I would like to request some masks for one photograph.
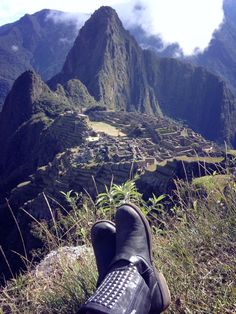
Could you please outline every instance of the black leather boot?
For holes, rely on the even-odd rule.
[[[152,259],[152,244],[150,228],[148,222],[138,207],[132,204],[124,204],[117,210],[116,219],[117,234],[115,234],[115,228],[113,224],[108,221],[102,221],[95,224],[92,229],[91,233],[93,246],[96,258],[98,270],[100,272],[98,284],[99,288],[95,292],[93,296],[84,304],[78,313],[85,313],[89,311],[96,313],[100,313],[119,314],[123,313],[132,314],[156,314],[160,313],[166,309],[170,302],[170,294],[164,276],[156,271]],[[105,273],[108,273],[104,280],[100,285]],[[130,275],[133,271],[133,276]]]
[[[116,230],[115,225],[111,222],[106,220],[97,221],[93,226],[91,230],[91,236],[92,244],[96,260],[99,277],[98,276],[97,287],[98,287],[108,272],[109,266],[115,255],[116,249]]]
[[[153,263],[151,230],[147,220],[138,207],[132,204],[125,204],[117,209],[115,220],[116,226],[116,254],[112,263],[113,265],[121,261],[134,264],[143,278],[150,290],[151,298],[151,308],[149,313],[154,314],[162,313],[170,304],[170,293],[164,276],[160,273],[158,273]]]
[[[87,301],[78,312],[80,314],[89,312],[93,313],[114,314],[148,314],[151,304],[151,297],[149,288],[138,271],[136,266],[130,263],[128,265],[119,267],[114,265],[114,269],[109,273],[107,275],[99,287],[91,297]]]

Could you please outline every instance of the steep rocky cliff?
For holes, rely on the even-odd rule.
[[[105,104],[109,109],[146,112],[160,114],[160,111],[157,100],[154,96],[154,92],[151,87],[147,84],[146,71],[143,60],[142,51],[135,40],[123,27],[115,11],[109,7],[102,7],[95,12],[80,31],[73,47],[69,53],[62,71],[49,82],[49,85],[55,87],[58,82],[64,84],[71,79],[78,78],[87,88],[90,94],[98,101]]]
[[[200,67],[194,66],[184,62],[169,58],[158,58],[155,53],[145,50],[141,50],[134,39],[123,27],[115,11],[108,7],[102,7],[91,16],[80,31],[73,47],[69,53],[62,71],[48,83],[56,89],[57,83],[65,85],[67,81],[77,77],[86,87],[89,93],[99,102],[111,109],[144,112],[158,115],[162,112],[173,118],[182,120],[195,130],[207,138],[221,143],[226,142],[235,145],[235,137],[236,127],[234,123],[236,115],[236,100],[222,79]]]
[[[157,58],[155,54],[149,51],[144,52],[149,82],[153,89],[158,100],[163,113],[175,119],[180,119],[186,123],[197,132],[201,134],[208,139],[222,143],[225,141],[235,146],[236,145],[235,138],[236,127],[234,122],[236,118],[236,100],[232,93],[227,86],[225,82],[215,75],[209,72],[203,68],[194,66],[189,63],[184,63],[176,59],[164,58]]]
[[[209,45],[206,50],[202,53],[194,57],[190,58],[190,61],[203,66],[213,72],[222,77],[227,83],[235,96],[236,94],[236,2],[233,0],[224,0],[224,11],[225,17],[223,22],[219,29],[215,31],[214,35]]]

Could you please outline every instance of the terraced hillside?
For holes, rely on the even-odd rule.
[[[30,218],[19,208],[24,208],[31,216],[37,219],[50,219],[50,214],[47,209],[48,205],[45,201],[45,194],[49,197],[51,208],[57,207],[56,200],[63,204],[64,198],[60,191],[67,192],[71,190],[88,194],[93,198],[112,183],[121,184],[138,174],[139,178],[137,185],[140,191],[147,198],[155,192],[156,194],[168,192],[172,188],[173,180],[179,177],[191,179],[193,175],[198,176],[202,174],[195,159],[201,159],[205,167],[209,165],[209,172],[213,172],[215,168],[214,163],[216,157],[222,159],[222,152],[214,143],[207,141],[190,129],[167,118],[155,117],[145,114],[105,111],[92,111],[87,115],[77,111],[70,110],[60,114],[50,121],[39,134],[35,149],[39,164],[29,177],[26,172],[22,173],[21,180],[11,191],[7,191],[9,201],[26,239],[26,247],[28,251],[37,245],[29,230]],[[14,240],[17,236],[17,227],[13,224],[11,215],[8,209],[8,205],[3,202],[0,206],[1,223],[0,234],[1,243],[12,266],[17,271],[20,262],[11,251],[13,250],[21,253],[22,245]],[[3,259],[0,263],[6,275],[7,269]],[[182,161],[183,158],[192,158],[196,162]],[[2,178],[6,181],[13,177]],[[102,123],[103,129],[97,128]],[[53,150],[57,153],[53,158]],[[35,169],[33,164],[30,169]],[[50,148],[46,145],[50,142]],[[176,156],[180,159],[175,161]]]
[[[148,172],[151,176],[165,166],[166,162],[175,159],[193,158],[193,162],[205,158],[209,161],[222,156],[222,152],[213,142],[207,141],[190,129],[168,119],[143,114],[106,111],[91,112],[88,116],[74,111],[69,111],[58,116],[42,133],[42,138],[50,135],[51,141],[55,142],[60,152],[49,164],[40,166],[34,175],[26,180],[27,184],[20,183],[10,196],[14,204],[23,205],[30,200],[30,206],[34,203],[35,195],[44,192],[58,197],[61,189],[65,192],[72,189],[76,191],[87,191],[92,195],[104,190],[105,185],[109,185],[112,179],[114,183],[121,184],[137,173],[143,173]],[[22,195],[30,195],[25,192],[28,188],[32,191],[34,186],[37,191],[32,199],[25,199]],[[103,128],[99,131],[97,123],[103,123]],[[22,202],[17,198],[21,194]],[[172,172],[174,177],[177,172]]]

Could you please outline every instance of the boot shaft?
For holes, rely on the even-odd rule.
[[[124,267],[118,268],[108,274],[103,281],[99,287],[95,292],[88,300],[81,309],[78,313],[86,313],[86,311],[96,311],[96,313],[113,314],[144,314],[148,313],[151,305],[151,295],[148,287],[139,273],[136,267],[132,264],[131,264]]]

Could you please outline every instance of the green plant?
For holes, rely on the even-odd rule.
[[[76,199],[76,203],[68,201],[68,209],[53,200],[57,209],[51,207],[52,217],[51,222],[35,222],[35,226],[44,242],[44,250],[42,256],[52,249],[56,249],[61,246],[74,245],[85,243],[90,247],[90,229],[93,223],[99,219],[111,219],[116,206],[124,202],[131,201],[137,204],[150,219],[153,229],[153,241],[154,261],[158,269],[162,271],[167,279],[172,296],[172,303],[166,314],[196,313],[201,314],[232,314],[236,312],[236,292],[235,288],[236,278],[236,189],[234,180],[231,176],[225,183],[225,187],[219,191],[220,195],[220,201],[211,197],[213,191],[197,189],[194,184],[177,180],[175,194],[171,201],[168,195],[152,196],[146,203],[136,189],[134,181],[129,181],[121,186],[111,185],[104,193],[99,194],[95,202],[87,195]],[[54,265],[55,271],[49,276],[36,276],[30,267],[27,272],[8,282],[0,292],[0,312],[9,313],[77,313],[79,307],[94,290],[97,276],[94,258],[89,251],[79,259],[68,263],[67,260],[61,259]],[[70,191],[64,195],[68,200],[79,195]],[[165,205],[168,201],[172,205],[171,209],[166,210]],[[213,189],[218,187],[213,185]]]
[[[77,207],[77,203],[80,197],[81,197],[81,193],[80,196],[78,192],[73,192],[75,191],[71,190],[67,192],[60,191],[60,192],[65,198],[65,199],[71,207],[72,209],[76,209]]]
[[[162,232],[166,225],[166,220],[168,215],[169,215],[166,210],[165,206],[163,202],[166,198],[167,196],[163,194],[164,195],[157,196],[153,194],[151,198],[149,198],[148,202],[143,204],[143,211],[147,212],[146,213],[147,217],[157,232]]]
[[[176,181],[177,186],[175,204],[175,215],[166,217],[166,227],[169,231],[154,238],[155,263],[161,268],[166,276],[172,293],[172,303],[167,313],[235,313],[236,309],[236,295],[235,291],[236,275],[236,261],[235,257],[236,245],[236,193],[231,187],[232,181],[229,185],[229,189],[223,190],[221,196],[223,201],[219,202],[215,199],[209,198],[207,194],[197,194],[192,185],[181,181]]]
[[[107,185],[105,188],[105,192],[98,195],[96,199],[96,206],[98,207],[98,211],[100,211],[104,216],[108,214],[109,214],[110,219],[114,214],[115,210],[117,206],[121,205],[122,203],[131,202],[138,203],[138,204],[142,203],[142,196],[137,190],[134,180],[130,180],[120,185],[112,184],[108,189]]]

